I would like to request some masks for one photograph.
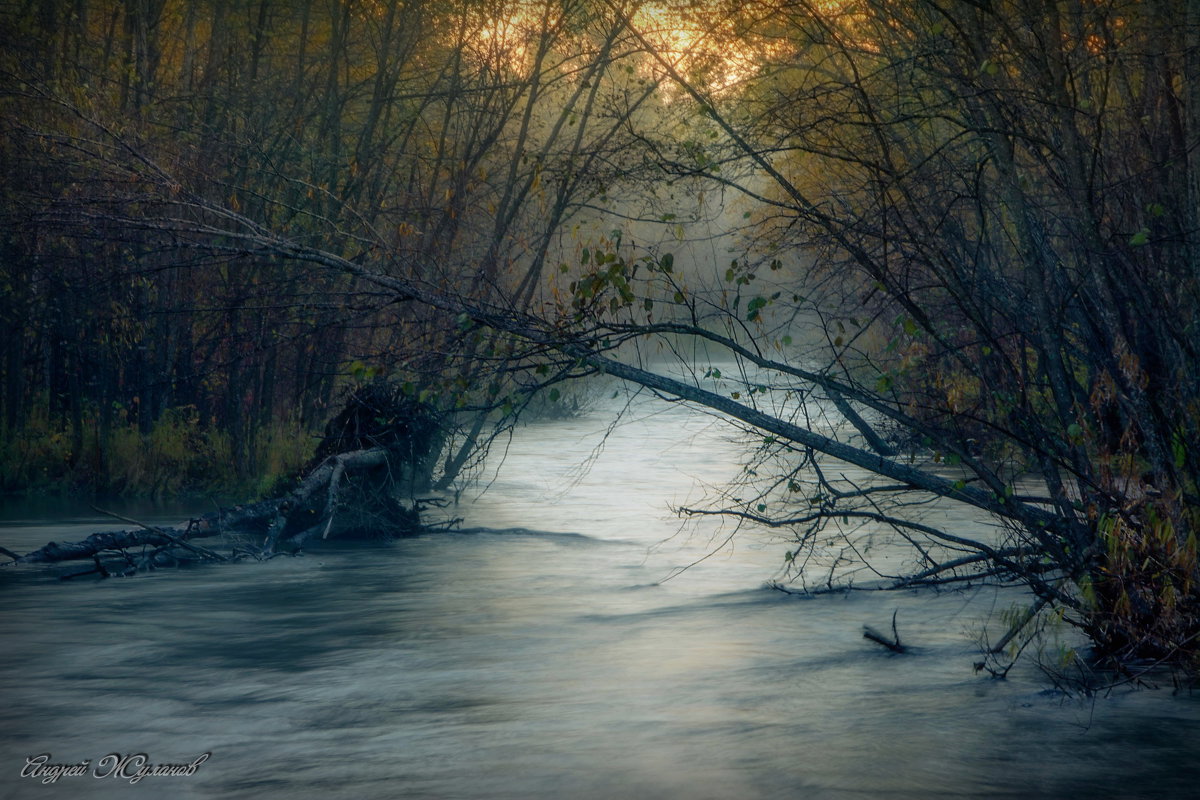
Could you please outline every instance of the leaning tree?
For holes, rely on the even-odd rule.
[[[148,193],[124,221],[167,231],[192,246],[258,253],[321,274],[347,275],[396,302],[411,303],[455,327],[454,343],[533,388],[597,370],[713,410],[758,435],[761,481],[701,513],[719,513],[795,532],[789,563],[807,575],[820,568],[828,586],[847,586],[861,572],[836,568],[848,556],[875,569],[884,587],[1008,582],[1029,588],[1033,605],[996,646],[1018,641],[1019,629],[1050,610],[1085,632],[1100,656],[1194,664],[1200,645],[1200,568],[1197,557],[1200,390],[1194,373],[1200,218],[1200,12],[1182,0],[1063,4],[765,0],[649,11],[615,2],[588,4],[588,21],[605,20],[635,44],[627,75],[652,85],[668,118],[629,112],[615,126],[638,142],[637,160],[687,193],[726,191],[725,219],[740,241],[726,268],[702,269],[660,245],[641,247],[629,235],[582,248],[556,272],[533,270],[529,281],[474,292],[429,270],[396,269],[413,261],[414,251],[384,236],[342,253],[173,179],[171,170],[134,148],[119,153]],[[991,515],[998,527],[980,535],[954,530],[924,512],[933,503],[960,503]],[[641,354],[696,352],[693,341],[735,364],[672,374]],[[893,530],[905,556],[878,561],[866,544],[882,530]],[[671,230],[677,210],[664,204],[656,218]],[[830,541],[840,542],[833,565],[820,563]],[[563,176],[586,166],[576,155]]]
[[[1191,3],[770,2],[730,4],[710,40],[757,55],[754,72],[732,89],[644,39],[660,68],[693,104],[701,140],[664,161],[665,169],[741,192],[749,223],[741,256],[724,273],[724,294],[674,293],[672,305],[654,304],[655,320],[608,317],[597,326],[612,337],[691,337],[718,345],[753,371],[724,396],[637,373],[626,376],[717,409],[769,435],[763,449],[779,466],[762,492],[723,512],[797,532],[794,564],[809,566],[831,531],[848,546],[837,551],[867,558],[866,536],[882,525],[894,527],[913,555],[906,568],[879,565],[892,586],[1005,580],[1029,586],[1036,600],[1018,626],[1050,607],[1083,630],[1101,656],[1194,663],[1200,647],[1200,573],[1197,562],[1200,385],[1195,376],[1200,220],[1200,14]],[[947,498],[979,507],[1003,523],[998,536],[966,536],[920,518],[921,496]],[[818,454],[855,464],[883,481],[837,480]],[[889,435],[924,456],[900,460]]]

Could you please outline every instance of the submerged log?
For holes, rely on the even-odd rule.
[[[893,613],[892,624],[892,638],[890,639],[869,626],[864,625],[863,630],[863,637],[889,650],[894,653],[903,654],[908,652],[908,647],[902,643],[898,634],[896,622],[897,611]]]
[[[411,490],[429,483],[420,479],[439,432],[437,417],[429,408],[386,384],[373,384],[351,392],[341,412],[329,423],[318,451],[293,490],[279,497],[216,510],[174,527],[151,526],[113,514],[109,515],[137,525],[137,529],[95,533],[80,542],[51,542],[22,556],[0,547],[11,560],[6,564],[39,564],[94,559],[97,567],[83,574],[128,574],[142,569],[199,561],[223,561],[243,557],[266,558],[298,551],[306,542],[338,536],[399,537],[422,531],[421,512],[437,500],[416,498]],[[193,540],[224,537],[231,548],[226,556]],[[101,557],[117,558],[121,568],[105,569]]]

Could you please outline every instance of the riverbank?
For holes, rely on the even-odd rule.
[[[107,503],[117,498],[139,498],[170,502],[174,498],[237,498],[239,502],[270,493],[280,484],[294,477],[314,452],[318,437],[292,420],[277,420],[256,430],[247,442],[240,444],[246,451],[237,458],[233,434],[203,422],[192,408],[170,409],[145,432],[132,422],[117,425],[102,433],[97,425],[86,423],[78,434],[50,423],[44,414],[32,414],[23,426],[0,437],[0,503],[45,497],[63,498],[86,495]]]

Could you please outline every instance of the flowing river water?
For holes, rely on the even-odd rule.
[[[686,528],[670,510],[736,475],[742,450],[726,426],[678,406],[646,403],[601,441],[611,415],[604,410],[518,429],[487,492],[466,491],[454,513],[465,518],[462,530],[379,544],[343,545],[274,561],[156,572],[129,579],[57,581],[46,569],[0,569],[0,798],[513,798],[681,798],[1171,798],[1200,797],[1200,697],[1163,688],[1080,701],[1059,696],[1030,664],[998,682],[975,674],[976,632],[989,615],[1022,599],[1013,591],[869,593],[803,598],[772,590],[787,544],[748,530],[721,547],[727,532],[715,523]],[[75,540],[107,525],[94,515],[72,517],[61,507],[41,517],[7,508],[0,544],[21,552],[53,540]],[[104,756],[143,754],[153,763],[187,763],[211,754],[190,776],[94,777],[114,770]],[[894,611],[911,655],[893,655],[861,638],[863,624],[888,629]],[[39,753],[58,765],[87,762],[87,775],[66,775],[47,785],[20,772]],[[964,529],[982,523],[960,511]]]

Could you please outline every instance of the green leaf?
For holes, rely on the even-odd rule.
[[[549,391],[548,395],[550,402],[557,402],[561,396],[558,388],[553,388]]]
[[[753,321],[758,318],[760,310],[768,304],[768,300],[761,296],[753,299],[748,303],[746,319],[749,321]]]
[[[1146,245],[1149,240],[1149,231],[1144,228],[1140,230],[1129,239],[1129,244],[1134,247]]]

